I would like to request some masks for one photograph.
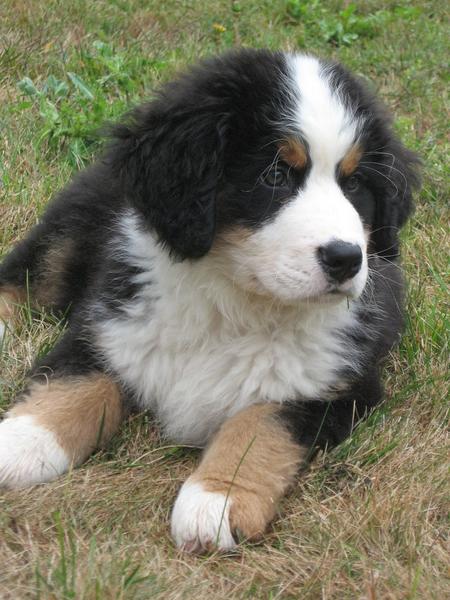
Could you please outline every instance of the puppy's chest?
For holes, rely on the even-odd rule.
[[[137,314],[102,327],[101,340],[103,350],[119,375],[137,393],[141,406],[153,410],[170,438],[181,443],[203,444],[224,420],[245,407],[258,402],[283,402],[301,397],[308,398],[321,397],[335,381],[339,369],[344,366],[342,342],[330,326],[321,325],[310,331],[299,328],[294,323],[270,330],[260,329],[238,331],[221,319],[197,319],[182,311],[157,310],[151,315]]]

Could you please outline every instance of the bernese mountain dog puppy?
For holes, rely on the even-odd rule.
[[[199,466],[181,488],[172,512],[172,534],[178,547],[191,552],[232,549],[240,538],[258,540],[275,514],[277,503],[294,481],[298,470],[316,451],[339,444],[382,398],[380,365],[398,339],[402,326],[402,279],[398,262],[398,235],[412,209],[412,193],[418,185],[418,160],[395,138],[388,115],[365,85],[341,66],[306,55],[243,49],[205,62],[163,87],[155,99],[131,112],[112,132],[112,140],[98,162],[80,174],[58,195],[29,235],[8,254],[0,266],[0,309],[4,330],[12,325],[19,306],[29,295],[35,306],[65,314],[68,326],[56,346],[33,367],[27,387],[0,423],[0,488],[19,488],[52,480],[80,463],[115,434],[129,411],[150,409],[171,442],[206,447]]]

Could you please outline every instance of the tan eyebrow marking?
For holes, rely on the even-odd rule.
[[[289,165],[294,168],[302,168],[306,166],[307,160],[307,153],[306,149],[302,143],[297,140],[293,138],[289,138],[279,146],[280,154],[281,158]]]
[[[345,176],[351,175],[356,169],[363,154],[363,152],[359,144],[355,143],[349,150],[343,158],[340,163],[339,168],[341,174]]]

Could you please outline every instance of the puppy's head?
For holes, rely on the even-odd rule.
[[[398,232],[411,210],[411,191],[418,183],[415,157],[393,136],[388,116],[363,85],[339,66],[307,56],[257,51],[241,51],[210,60],[163,88],[156,100],[134,112],[129,123],[116,128],[117,140],[111,155],[129,202],[139,210],[162,244],[178,259],[195,259],[208,255],[227,276],[244,289],[287,302],[360,295],[367,280],[368,251],[391,258],[397,254]]]

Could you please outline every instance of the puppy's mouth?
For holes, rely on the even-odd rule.
[[[327,294],[335,296],[348,296],[350,292],[342,290],[337,287],[334,287],[329,290],[324,292],[324,295],[328,295]]]
[[[320,296],[331,297],[331,298],[340,299],[345,298],[352,299],[356,299],[362,294],[362,290],[355,280],[351,280],[342,284],[334,284],[330,283],[323,292]]]
[[[316,294],[305,297],[300,299],[300,302],[324,304],[330,303],[339,303],[345,299],[350,300],[356,299],[357,295],[348,290],[343,290],[336,287],[328,288]]]
[[[325,290],[322,294],[320,294],[313,298],[309,299],[309,302],[316,302],[319,304],[330,304],[339,303],[345,301],[349,302],[358,298],[358,294],[352,292],[348,290],[343,290],[338,287],[333,287],[335,288]]]
[[[284,304],[290,305],[301,304],[328,304],[343,302],[346,298],[347,301],[357,299],[360,294],[355,285],[341,284],[335,284],[329,283],[322,288],[312,293],[310,292],[302,293],[301,288],[290,287],[285,289],[280,288],[276,291],[265,285],[261,279],[254,275],[252,278],[252,291],[260,295],[278,299]]]

